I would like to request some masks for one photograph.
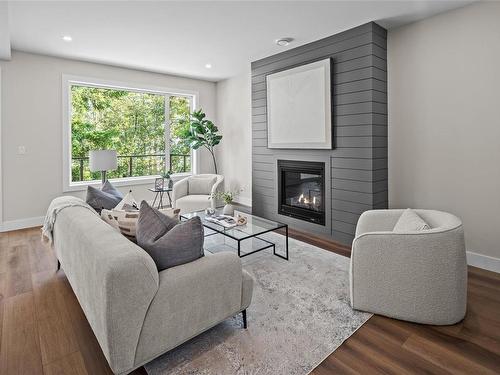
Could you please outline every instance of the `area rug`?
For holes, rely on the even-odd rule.
[[[248,330],[243,330],[241,314],[224,322],[149,363],[145,367],[149,375],[199,374],[204,375],[250,375],[271,374],[302,375],[310,372],[370,318],[371,314],[351,310],[349,303],[349,282],[348,275],[349,259],[336,254],[290,238],[289,243],[289,261],[273,256],[271,248],[242,259],[243,266],[253,277],[255,282],[252,302],[248,310]],[[205,247],[212,252],[231,250],[229,240],[220,235],[207,237]],[[284,236],[270,232],[266,238],[278,244],[277,252],[283,252]]]

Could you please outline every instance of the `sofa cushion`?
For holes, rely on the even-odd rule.
[[[86,202],[100,214],[102,209],[112,209],[118,205],[123,198],[123,195],[117,190],[114,187],[109,181],[106,181],[102,188],[98,189],[92,186],[87,186]]]
[[[158,210],[150,206],[144,201],[141,202],[136,234],[138,245],[142,247],[152,258],[155,262],[159,271],[172,267],[190,262],[203,257],[204,230],[200,218],[196,217],[181,223],[163,214]]]
[[[431,228],[413,209],[407,208],[409,209],[404,210],[400,217],[396,223],[393,229],[394,232],[405,232],[427,230]]]
[[[182,213],[184,213],[203,210],[211,206],[210,195],[187,195],[176,200],[175,204],[176,208],[180,209]]]
[[[190,177],[188,181],[188,195],[196,195],[200,194],[209,195],[211,194],[211,190],[216,181],[216,176],[195,176]]]

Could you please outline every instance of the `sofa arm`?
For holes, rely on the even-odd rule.
[[[226,319],[236,314],[242,310],[242,294],[250,291],[249,284],[242,269],[241,260],[236,254],[229,252],[221,252],[214,254],[209,254],[192,262],[167,269],[160,272],[160,287],[150,306],[143,325],[136,356],[136,365],[152,359],[158,355],[175,347],[181,343]],[[250,300],[245,294],[245,302]]]
[[[189,177],[186,177],[174,183],[172,190],[172,204],[173,208],[176,208],[176,200],[184,196],[188,195],[188,189]]]
[[[465,313],[466,300],[467,270],[463,229],[461,225],[444,231],[438,229],[412,233],[379,232],[365,233],[354,239],[351,253],[350,284],[351,306],[356,309],[374,312],[400,319],[406,319],[429,324],[447,324],[461,320]]]
[[[210,190],[211,207],[215,209],[215,208],[220,206],[222,205],[220,200],[214,199],[212,197],[217,191],[222,189],[223,185],[224,177],[220,175],[217,175],[216,181],[212,187],[211,192]]]
[[[54,228],[54,246],[66,275],[77,298],[111,368],[117,374],[133,367],[135,353],[144,319],[149,306],[158,289],[159,277],[155,264],[148,254],[108,225],[86,208],[80,207],[69,207],[59,212]]]
[[[382,210],[369,210],[362,213],[358,220],[356,228],[356,237],[369,232],[388,231],[392,231],[396,223],[404,210],[398,209],[386,209]]]

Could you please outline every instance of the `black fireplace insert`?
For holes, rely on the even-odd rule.
[[[325,164],[321,162],[278,160],[278,213],[284,215],[322,225],[325,225]]]

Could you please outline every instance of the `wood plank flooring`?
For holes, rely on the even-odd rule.
[[[39,228],[0,233],[0,374],[90,375],[112,374],[93,333],[65,276],[63,271],[56,272],[56,261],[52,251],[41,244]],[[421,325],[403,322],[379,316],[374,316],[313,371],[312,375],[349,374],[500,374],[500,275],[469,266],[468,312],[465,321],[453,326],[439,327]],[[326,239],[290,230],[292,237],[349,257],[350,249]],[[145,374],[145,369],[135,370],[134,375]]]

